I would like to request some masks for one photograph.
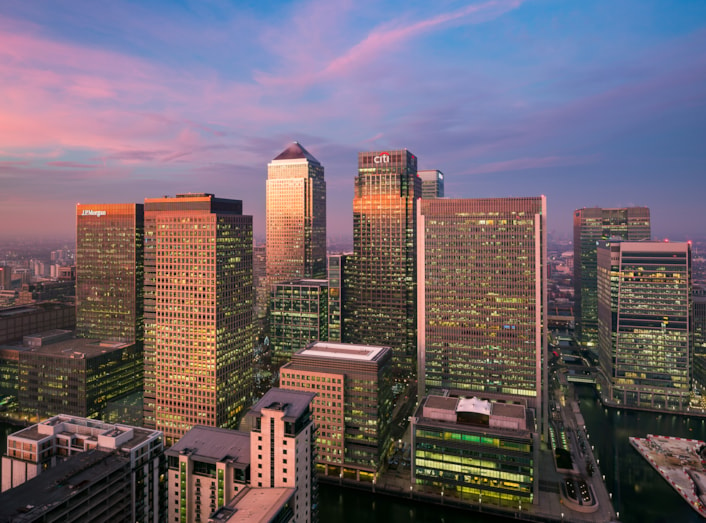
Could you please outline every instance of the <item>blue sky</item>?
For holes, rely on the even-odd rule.
[[[409,148],[419,159],[420,168],[444,170],[448,197],[547,196],[549,230],[569,236],[575,207],[645,205],[652,209],[654,236],[678,239],[706,236],[706,1],[661,1],[497,0],[472,2],[450,1],[177,2],[5,1],[0,4],[0,189],[0,236],[73,237],[75,203],[140,202],[145,198],[193,191],[244,200],[245,213],[254,215],[256,236],[264,235],[266,164],[292,141],[300,141],[327,168],[329,236],[351,237],[353,184],[358,151]]]

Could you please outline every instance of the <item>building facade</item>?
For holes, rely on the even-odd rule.
[[[607,241],[598,245],[598,327],[601,394],[606,402],[622,407],[681,410],[689,405],[692,369],[691,247],[687,242],[633,242]]]
[[[537,418],[542,420],[543,394],[542,382],[546,380],[546,366],[543,361],[547,346],[546,199],[542,196],[523,198],[422,200],[418,216],[418,240],[419,398],[436,388],[454,389],[470,392],[505,395],[525,398],[531,407],[537,409]]]
[[[127,501],[122,509],[127,511],[125,518],[115,520],[162,522],[161,516],[166,510],[166,492],[159,477],[166,471],[162,436],[161,432],[119,424],[108,424],[100,421],[72,416],[58,415],[9,435],[7,439],[7,453],[2,459],[2,492],[6,491],[50,472],[54,473],[52,485],[56,486],[66,474],[65,461],[88,452],[102,451],[106,454],[122,459],[128,470],[118,473],[118,483],[99,484],[101,489],[118,491],[113,493],[122,502]],[[102,463],[90,463],[81,467],[90,473],[84,479],[89,483],[93,480],[99,480],[106,469]],[[97,487],[80,498],[94,496],[101,501]],[[96,515],[110,504],[104,498],[101,508],[96,506]],[[34,491],[35,501],[46,503],[48,499],[40,497]],[[71,493],[67,492],[65,497],[71,497]],[[74,514],[83,512],[76,510]]]
[[[247,414],[248,423],[251,429],[251,486],[268,488],[297,487],[293,502],[294,521],[300,523],[316,521],[318,497],[314,471],[314,442],[316,437],[311,408],[315,393],[273,388],[264,395]]]
[[[414,378],[416,373],[416,257],[417,249],[416,230],[417,202],[421,195],[421,181],[417,174],[417,158],[406,150],[362,152],[358,156],[358,174],[355,180],[353,207],[353,230],[354,254],[348,258],[343,342],[349,343],[392,347],[393,351],[393,362],[396,378],[400,380]]]
[[[76,247],[76,334],[80,337],[130,343],[143,341],[143,285],[144,271],[143,260],[144,206],[140,204],[77,204],[76,209],[77,242]]]
[[[422,189],[421,198],[425,199],[442,198],[445,196],[444,189],[444,174],[438,170],[421,170],[417,172],[422,181]]]
[[[144,409],[145,425],[163,431],[168,444],[172,444],[193,426],[200,424],[234,429],[251,402],[254,331],[253,318],[252,217],[242,215],[242,201],[218,198],[210,194],[198,193],[145,200],[145,380]]]
[[[694,285],[692,290],[693,306],[693,329],[694,333],[693,344],[694,349],[693,364],[693,380],[694,390],[700,397],[699,406],[706,409],[706,304],[706,287]]]
[[[585,347],[596,347],[598,342],[597,295],[597,241],[615,238],[627,241],[635,241],[650,240],[651,231],[650,210],[645,207],[630,207],[628,208],[587,208],[577,209],[574,213],[574,307],[576,322],[575,332],[578,340]]]
[[[335,343],[318,342],[311,344],[294,355],[291,362],[281,368],[281,388],[308,391],[316,394],[313,404],[313,418],[317,428],[317,470],[324,474],[371,482],[382,469],[392,444],[391,434],[392,412],[394,408],[391,372],[391,348]]]
[[[62,414],[91,418],[101,418],[112,400],[140,391],[142,387],[143,366],[142,351],[135,343],[107,342],[85,339],[71,339],[71,331],[50,331],[25,338],[24,346],[4,348],[3,353],[8,357],[14,352],[17,364],[17,397],[19,408],[24,413],[44,417]]]
[[[303,279],[271,284],[272,291],[270,311],[270,340],[274,367],[277,369],[290,360],[293,354],[313,341],[328,340],[328,280]]]
[[[166,522],[183,523],[206,522],[209,516],[228,503],[247,486],[250,478],[250,433],[204,426],[195,426],[190,430],[172,447],[165,452],[168,464],[168,511],[166,515]]]
[[[348,258],[349,254],[332,254],[328,256],[328,341],[341,343],[342,339],[342,329],[344,321],[344,304],[346,300],[346,290],[344,285],[346,274],[346,262]]]
[[[522,509],[522,505],[531,505],[536,500],[536,467],[539,444],[538,434],[532,432],[533,421],[531,411],[521,404],[502,403],[474,398],[447,397],[431,395],[422,399],[412,420],[412,458],[411,475],[413,484],[432,488],[445,494],[462,500]]]
[[[287,280],[306,278],[323,278],[326,274],[326,188],[323,166],[300,143],[294,142],[268,164],[268,178],[266,184],[266,221],[267,239],[266,270],[268,280],[272,283]]]

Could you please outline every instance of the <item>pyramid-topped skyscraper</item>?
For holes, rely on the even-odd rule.
[[[294,142],[268,164],[268,177],[266,185],[267,213],[267,255],[266,268],[267,278],[270,283],[303,278],[322,278],[326,276],[326,187],[324,177],[324,167],[299,142]]]

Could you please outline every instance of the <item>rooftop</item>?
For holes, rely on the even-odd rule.
[[[197,456],[203,461],[220,462],[231,460],[242,463],[250,463],[250,434],[245,432],[206,426],[197,425],[184,434],[175,445],[168,449],[165,453],[172,456],[187,453]]]
[[[99,340],[91,339],[74,338],[67,340],[34,347],[31,348],[28,352],[50,355],[63,358],[76,359],[91,358],[99,355],[128,347],[133,345],[129,343],[111,342],[103,342]],[[41,335],[33,335],[28,337],[37,337]],[[43,332],[41,336],[46,335]]]
[[[309,161],[313,163],[319,164],[320,162],[312,155],[300,144],[297,142],[293,142],[283,151],[276,157],[275,157],[273,161],[288,160],[297,160],[304,159]]]
[[[70,497],[87,488],[106,476],[127,467],[126,477],[129,482],[130,458],[121,456],[113,452],[98,450],[92,450],[74,455],[30,480],[0,495],[0,522],[10,521],[17,523],[36,521],[40,515],[64,502]]]
[[[243,523],[266,523],[272,521],[285,504],[294,494],[295,488],[258,488],[246,487],[229,503],[214,513],[209,519],[209,523],[223,523],[229,521]]]
[[[274,409],[285,411],[284,421],[295,421],[310,408],[311,401],[315,398],[316,394],[307,392],[281,389],[279,388],[271,388],[251,409],[251,413],[256,414],[260,414],[263,409]]]
[[[375,361],[387,351],[392,350],[388,347],[363,345],[317,341],[310,344],[296,353],[297,356],[312,357],[321,357],[362,361]]]
[[[10,434],[7,438],[24,439],[34,441],[40,441],[57,434],[68,435],[75,434],[98,440],[98,436],[116,439],[124,433],[131,432],[131,438],[118,444],[119,448],[133,448],[139,446],[146,441],[162,434],[160,431],[125,425],[108,423],[98,420],[60,414],[34,425]],[[110,446],[110,440],[105,443]]]

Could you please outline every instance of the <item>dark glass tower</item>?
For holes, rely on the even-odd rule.
[[[580,343],[587,347],[596,347],[598,342],[597,311],[597,241],[613,238],[629,241],[649,240],[651,232],[650,225],[650,210],[645,207],[631,207],[627,208],[585,208],[576,210],[574,214],[574,313],[576,320],[576,335]]]
[[[632,242],[607,241],[599,243],[597,251],[598,322],[600,375],[602,383],[601,393],[605,401],[621,407],[673,410],[684,410],[689,406],[692,371],[692,353],[693,333],[692,318],[691,247],[688,242]]]
[[[418,217],[419,355],[419,398],[435,388],[453,389],[473,393],[523,397],[537,410],[537,418],[541,419],[544,365],[543,356],[546,352],[546,200],[544,196],[522,198],[422,200]]]
[[[303,278],[326,278],[326,187],[324,177],[324,169],[317,159],[298,143],[294,142],[268,164],[268,178],[266,184],[266,217],[267,239],[266,268],[267,277],[270,283]]]
[[[416,373],[416,215],[417,202],[421,195],[421,181],[417,175],[417,158],[406,149],[402,150],[359,153],[353,205],[354,251],[346,266],[347,278],[343,341],[349,343],[390,346],[393,350],[393,366],[396,379],[413,378]]]
[[[77,234],[76,263],[76,330],[79,337],[130,343],[141,342],[143,337],[143,253],[144,217],[143,204],[78,204],[76,208]]]

